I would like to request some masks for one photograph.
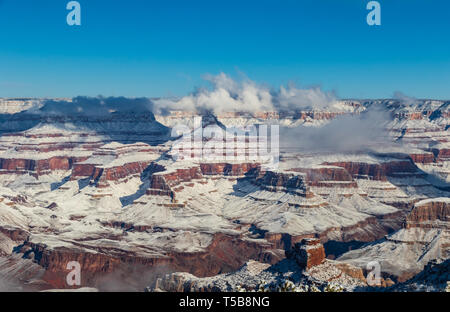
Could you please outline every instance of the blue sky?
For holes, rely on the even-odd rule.
[[[0,0],[0,97],[51,97],[85,95],[123,96],[147,96],[151,97],[183,95],[204,84],[203,75],[224,72],[236,78],[245,76],[255,81],[276,87],[291,82],[303,87],[320,85],[326,91],[334,90],[339,97],[369,98],[390,97],[398,90],[412,97],[450,99],[450,2],[445,0],[380,0],[382,12],[382,26],[370,27],[366,22],[368,0],[239,0],[170,0],[160,1],[138,0],[79,0],[82,8],[82,25],[71,27],[66,24],[66,0]]]

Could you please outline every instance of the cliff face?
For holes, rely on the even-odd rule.
[[[418,274],[411,279],[403,283],[400,283],[394,286],[390,289],[391,291],[412,292],[448,292],[450,276],[450,259],[440,262],[434,260],[429,262],[424,268],[423,271]]]
[[[54,171],[70,171],[70,180],[77,180],[87,178],[100,182],[99,186],[106,185],[108,181],[117,181],[125,179],[135,175],[141,174],[149,165],[151,161],[143,162],[130,162],[119,165],[121,166],[104,167],[100,165],[85,163],[88,157],[76,157],[56,156],[45,159],[4,159],[0,158],[0,174],[30,174],[36,177],[50,174]]]
[[[203,175],[210,175],[233,176],[242,176],[251,170],[260,167],[260,164],[256,163],[241,163],[237,164],[223,163],[201,163],[200,168]]]
[[[306,183],[304,175],[291,173],[268,171],[264,171],[257,168],[253,170],[249,171],[249,175],[246,179],[250,180],[254,184],[268,191],[277,192],[275,191],[291,192],[305,197],[309,197],[314,196],[309,192],[309,188]]]
[[[270,171],[259,174],[259,175],[254,182],[258,185],[264,186],[269,188],[273,188],[282,187],[286,189],[298,189],[305,190],[305,185],[303,177],[301,176],[291,174],[277,173]]]
[[[450,228],[449,218],[450,214],[449,205],[449,200],[446,196],[445,198],[432,198],[416,202],[408,213],[401,229],[388,235],[383,239],[374,244],[368,245],[358,250],[352,250],[340,257],[338,260],[362,267],[371,261],[379,262],[382,274],[390,277],[398,282],[404,282],[410,279],[423,270],[424,266],[430,261],[435,260],[441,261],[447,259],[450,255],[450,245],[448,237]]]
[[[335,167],[329,166],[331,167],[309,168],[296,168],[290,169],[290,171],[299,172],[306,174],[306,180],[309,186],[322,187],[328,187],[351,188],[357,188],[357,183],[353,180],[352,176],[345,168],[341,167]]]
[[[422,153],[418,154],[410,154],[410,156],[413,162],[416,163],[426,164],[433,163],[436,161],[435,157],[433,153]]]
[[[89,177],[94,179],[98,179],[101,174],[101,168],[96,168],[95,164],[75,164],[73,169],[72,171],[71,178],[72,180],[76,180]]]
[[[447,161],[450,157],[450,149],[446,148],[434,148],[426,152],[413,154],[409,154],[414,163],[427,164],[438,163]]]
[[[195,179],[201,179],[202,175],[201,171],[199,167],[192,167],[190,168],[177,169],[173,172],[165,173],[161,173],[162,176],[167,185],[171,187],[177,186],[178,185],[182,182],[189,182]]]
[[[148,166],[150,162],[129,162],[131,163],[126,163],[120,166],[108,167],[107,168],[97,167],[95,165],[83,164],[77,164],[74,169],[71,178],[73,180],[75,180],[88,177],[94,182],[97,187],[105,187],[109,186],[109,182],[114,181],[127,182],[128,179],[134,176],[138,176],[143,173]]]
[[[57,156],[46,159],[41,159],[37,160],[31,159],[10,159],[0,158],[0,174],[23,174],[30,173],[37,176],[48,174],[52,171],[62,170],[66,171],[71,169],[74,161],[77,161],[77,159],[72,157]]]
[[[14,241],[21,242],[26,241],[29,235],[29,233],[28,232],[19,228],[7,226],[3,227],[4,226],[0,226],[0,233],[2,233]]]
[[[292,235],[285,233],[272,233],[268,232],[264,233],[264,238],[273,245],[277,249],[289,250],[297,244],[301,244],[304,239],[318,239],[320,242],[325,243],[331,240],[344,243],[355,242],[370,242],[375,241],[384,237],[390,233],[401,228],[404,224],[404,219],[402,210],[378,217],[369,217],[350,226],[329,227],[325,230],[314,233],[301,235]]]
[[[97,279],[116,271],[132,267],[138,267],[143,271],[154,269],[164,271],[179,271],[188,272],[200,277],[212,276],[222,273],[235,271],[250,259],[265,261],[272,263],[278,262],[281,258],[269,253],[273,257],[268,257],[268,252],[271,248],[270,244],[263,244],[242,239],[238,236],[233,236],[217,233],[204,251],[198,252],[186,252],[168,251],[165,255],[153,256],[144,256],[124,251],[102,248],[87,251],[80,247],[68,248],[64,247],[50,248],[42,244],[35,244],[27,241],[17,252],[23,253],[24,257],[32,259],[46,270],[45,281],[54,287],[67,288],[65,278],[70,271],[67,267],[68,262],[77,261],[80,265],[83,285],[93,285]]]
[[[439,149],[433,149],[433,152],[436,153],[436,158],[442,161],[448,160],[450,157],[450,149],[448,148],[443,148]]]
[[[146,194],[153,195],[157,195],[170,196],[174,200],[176,196],[176,192],[185,188],[180,184],[214,176],[229,177],[241,177],[248,173],[248,172],[259,168],[261,164],[255,163],[243,163],[239,164],[221,163],[200,163],[198,166],[196,165],[192,167],[184,168],[179,168],[166,172],[164,167],[158,170],[157,174],[151,174],[149,180],[150,180],[149,187]]]
[[[269,262],[273,264],[281,260],[282,256],[276,256],[268,257],[272,248],[271,244],[248,241],[240,238],[222,234],[217,234],[211,243],[204,252],[198,254],[172,253],[175,257],[175,264],[178,271],[185,271],[200,277],[213,276],[222,273],[235,271],[250,259]]]
[[[437,220],[441,221],[446,222],[450,221],[450,201],[447,199],[439,199],[435,200],[428,200],[417,203],[408,215],[406,219],[406,228],[417,227],[426,227],[431,228],[433,227],[432,223]]]
[[[398,161],[392,161],[374,164],[367,163],[347,162],[342,162],[326,163],[326,165],[331,165],[340,167],[345,168],[347,172],[351,174],[355,178],[369,178],[375,180],[386,181],[388,177],[396,177],[400,176],[405,177],[406,175],[415,177],[416,176],[420,176],[416,166],[410,161],[406,160],[402,161],[400,160]]]

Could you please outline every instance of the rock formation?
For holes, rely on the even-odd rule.
[[[296,261],[299,266],[304,268],[309,269],[314,266],[320,265],[325,259],[325,251],[323,246],[318,239],[303,239],[300,243],[296,243],[293,248],[290,252],[288,256]]]

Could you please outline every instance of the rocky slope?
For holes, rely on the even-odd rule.
[[[413,291],[428,292],[444,292],[442,291],[450,292],[450,260],[448,259],[444,261],[438,261],[434,260],[430,262],[425,266],[424,270],[415,276],[411,279],[403,283],[398,284],[392,287],[387,289],[387,291],[392,291],[409,292]]]
[[[450,254],[450,227],[449,218],[450,199],[447,197],[423,200],[416,203],[407,216],[403,228],[379,241],[365,246],[360,249],[348,252],[338,259],[362,267],[369,261],[376,261],[380,264],[382,272],[392,277],[400,282],[404,282],[420,272],[429,261],[434,260],[442,261],[449,258]]]

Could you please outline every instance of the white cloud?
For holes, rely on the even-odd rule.
[[[300,89],[292,85],[285,87],[281,86],[278,90],[272,90],[265,86],[259,85],[250,80],[239,82],[235,81],[225,74],[223,73],[215,76],[209,75],[204,77],[212,86],[211,90],[204,88],[191,94],[176,100],[170,99],[162,99],[154,101],[155,113],[161,114],[169,110],[188,111],[197,112],[207,110],[216,114],[224,112],[247,112],[251,113],[267,111],[275,111],[308,109],[321,110],[326,109],[333,110],[333,107],[336,103],[336,96],[332,93],[325,93],[319,88]]]

